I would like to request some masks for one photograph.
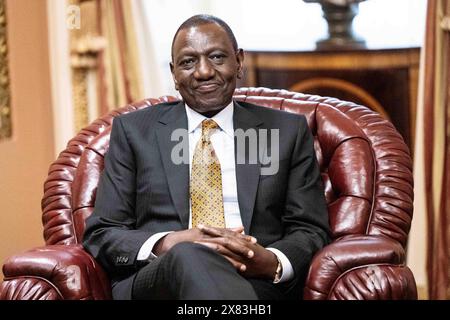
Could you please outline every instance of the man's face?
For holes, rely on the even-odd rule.
[[[214,112],[223,108],[230,103],[236,86],[236,78],[241,75],[243,64],[243,50],[236,52],[233,47],[232,43],[227,34],[220,26],[214,23],[210,23],[181,30],[178,34],[174,42],[172,52],[173,60],[170,66],[175,84],[175,88],[179,91],[185,102],[192,108],[200,113]]]

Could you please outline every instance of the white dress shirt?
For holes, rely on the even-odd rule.
[[[210,140],[218,158],[221,166],[223,198],[225,223],[226,228],[233,228],[242,226],[242,223],[238,201],[235,165],[234,135],[233,116],[234,106],[232,101],[228,106],[211,118],[217,123],[219,129],[213,131]],[[196,146],[201,137],[202,131],[201,122],[207,118],[186,105],[186,111],[188,122],[189,154],[189,167],[191,172],[193,154]],[[155,244],[163,237],[172,231],[153,234],[142,246],[139,251],[137,258],[139,260],[151,260],[156,258],[152,251]],[[273,248],[266,248],[273,252],[281,262],[283,271],[279,282],[283,282],[289,280],[293,277],[294,273],[292,266],[289,260],[280,250]],[[189,224],[190,229],[192,226],[192,217],[191,206],[190,205]]]

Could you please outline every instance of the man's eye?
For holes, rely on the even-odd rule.
[[[186,67],[190,66],[194,63],[194,59],[184,59],[186,60],[182,60],[180,63],[181,66]]]
[[[226,57],[222,54],[213,54],[215,55],[211,55],[210,58],[212,60],[216,62],[220,62],[224,60],[223,59]]]

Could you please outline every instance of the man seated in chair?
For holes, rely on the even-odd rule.
[[[313,254],[329,242],[328,217],[323,188],[313,146],[313,138],[304,116],[231,100],[238,80],[242,76],[244,55],[228,25],[216,17],[199,14],[187,20],[180,26],[173,39],[171,70],[176,88],[184,99],[180,102],[164,103],[115,118],[110,137],[110,144],[96,198],[95,210],[88,219],[84,239],[84,246],[101,264],[112,279],[112,290],[114,299],[299,299]],[[180,152],[179,132],[185,132],[184,149]],[[261,152],[270,156],[271,163],[260,157]],[[180,154],[188,157],[182,162],[176,157]],[[247,144],[238,141],[243,136]],[[262,148],[254,152],[255,144]],[[270,138],[261,140],[265,134]]]

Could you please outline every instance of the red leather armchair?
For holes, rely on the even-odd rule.
[[[235,91],[235,99],[284,110],[304,114],[315,137],[315,148],[323,178],[333,239],[332,243],[316,254],[312,262],[303,294],[304,299],[417,299],[417,292],[413,275],[405,263],[405,247],[411,222],[413,209],[412,164],[408,149],[392,124],[376,113],[365,107],[336,99],[262,88],[242,88]],[[103,168],[103,158],[108,149],[110,129],[113,117],[175,98],[164,97],[159,99],[150,99],[118,109],[92,123],[69,142],[67,147],[49,169],[49,175],[45,183],[42,205],[45,246],[8,258],[3,267],[4,281],[0,287],[0,299],[111,299],[110,282],[100,266],[80,245],[85,225],[85,220],[92,212],[100,174]]]

